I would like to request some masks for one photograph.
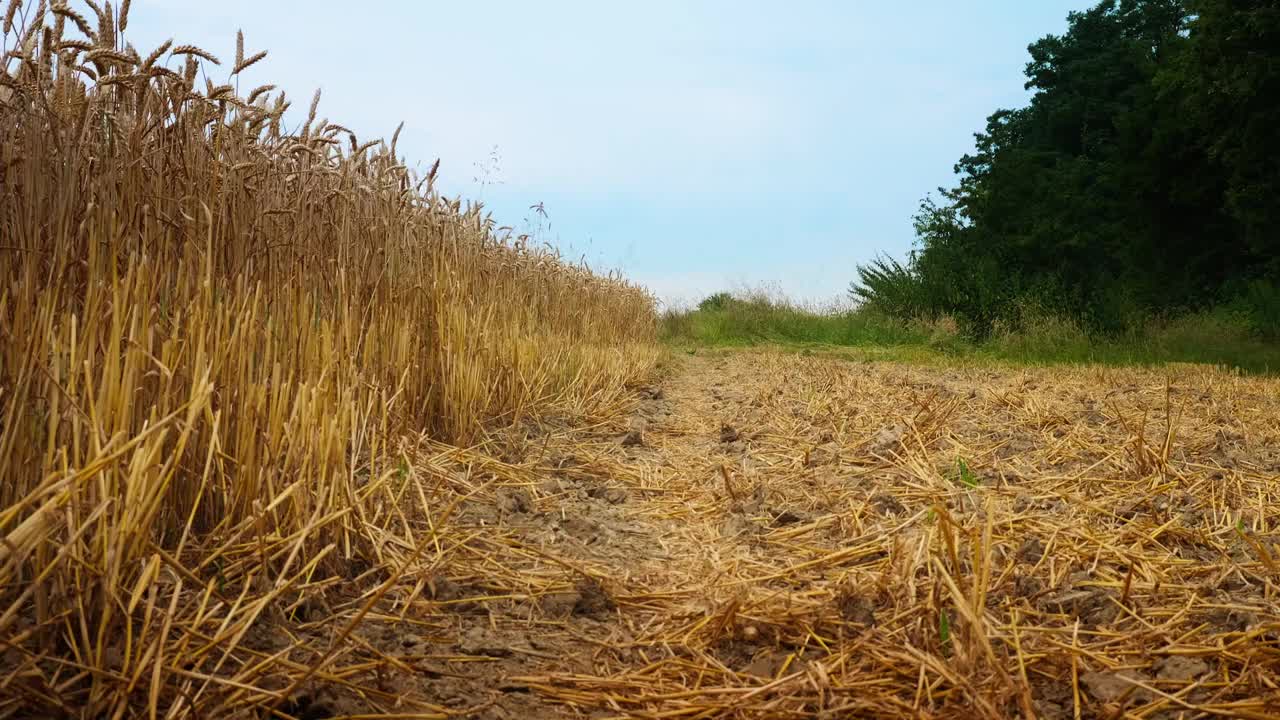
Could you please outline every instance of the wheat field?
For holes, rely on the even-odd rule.
[[[552,411],[583,418],[607,410],[656,357],[653,302],[647,292],[616,277],[600,276],[497,228],[482,207],[438,194],[435,168],[415,177],[391,141],[360,139],[343,126],[319,118],[318,92],[300,128],[287,127],[288,95],[268,84],[238,93],[241,77],[265,56],[238,39],[230,62],[189,44],[137,49],[126,41],[130,6],[12,1],[4,18],[5,68],[0,78],[0,607],[5,674],[0,684],[0,715],[67,711],[87,718],[248,711],[288,691],[254,684],[275,673],[285,685],[335,673],[323,647],[314,663],[241,652],[246,632],[268,614],[291,614],[311,594],[340,579],[361,581],[372,593],[413,566],[438,562],[442,552],[434,528],[449,513],[425,493],[431,480],[405,465],[423,437],[467,446],[493,428]]]
[[[5,7],[0,85],[0,718],[301,720],[623,718],[1016,718],[1280,718],[1280,380],[1207,365],[1029,367],[969,356],[910,363],[887,347],[781,350],[664,346],[653,295],[616,274],[600,274],[501,226],[481,205],[441,194],[438,162],[418,174],[391,139],[364,139],[322,116],[320,94],[295,107],[284,89],[248,81],[267,55],[234,37],[234,55],[172,41],[141,50],[128,43],[130,2],[10,0]]]

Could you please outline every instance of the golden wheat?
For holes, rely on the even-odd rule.
[[[440,534],[449,514],[422,485],[434,479],[405,469],[406,450],[421,431],[439,440],[469,443],[493,426],[551,410],[585,413],[610,405],[655,359],[653,301],[645,291],[500,236],[481,206],[441,197],[433,190],[438,163],[418,178],[396,159],[396,140],[361,144],[341,125],[315,125],[318,91],[299,136],[283,132],[284,95],[263,84],[241,99],[229,83],[193,90],[200,64],[219,61],[199,46],[163,44],[144,59],[120,47],[129,9],[126,1],[117,18],[97,6],[98,30],[68,5],[38,6],[20,27],[13,2],[5,15],[5,43],[23,49],[0,73],[0,455],[0,673],[0,715],[78,711],[89,717],[252,714],[286,699],[264,679],[284,676],[290,688],[311,677],[349,684],[335,649],[315,652],[310,663],[244,646],[251,628],[340,578],[385,583],[408,568],[441,564]],[[42,24],[69,18],[91,42],[62,39]],[[233,76],[263,58],[262,52],[246,57],[239,38]],[[187,63],[180,73],[156,65],[166,50]],[[44,65],[37,51],[66,51],[58,64]],[[371,589],[368,604],[342,622],[357,622],[380,594]],[[349,152],[325,132],[350,134]],[[75,63],[77,51],[97,69]]]

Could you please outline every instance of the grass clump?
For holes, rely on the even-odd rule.
[[[1255,311],[1224,306],[1210,311],[1171,317],[1131,317],[1125,329],[1112,333],[1088,332],[1083,324],[1031,304],[1020,306],[1010,322],[996,322],[990,332],[978,337],[949,316],[903,320],[868,307],[803,305],[773,294],[756,291],[735,295],[724,293],[713,295],[694,309],[668,309],[661,317],[661,335],[668,343],[683,347],[729,347],[758,344],[847,347],[888,359],[996,361],[1023,364],[1072,364],[1147,365],[1176,362],[1229,366],[1253,373],[1280,372],[1280,347]]]
[[[1112,365],[1150,365],[1174,362],[1229,366],[1253,373],[1280,373],[1280,345],[1255,331],[1248,317],[1225,308],[1218,309],[1168,318],[1154,316],[1114,334],[1088,334],[1076,322],[1050,315],[1031,316],[1017,328],[1000,330],[978,347],[994,357],[1029,364],[1094,363]]]
[[[668,309],[661,317],[661,335],[667,341],[678,345],[735,346],[766,342],[855,346],[866,345],[892,346],[928,343],[932,330],[921,324],[906,324],[875,313],[860,312],[850,307],[837,304],[825,306],[799,304],[763,291],[752,291],[738,294],[718,293],[705,299],[694,309]]]

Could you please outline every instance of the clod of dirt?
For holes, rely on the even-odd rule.
[[[494,657],[505,657],[511,654],[510,648],[495,637],[487,627],[477,625],[466,631],[459,640],[458,647],[460,652],[466,655]]]
[[[419,657],[428,655],[432,653],[434,649],[434,644],[431,638],[422,636],[410,635],[402,636],[399,643],[400,649],[399,657],[404,658]]]
[[[1034,564],[1040,561],[1044,555],[1045,549],[1043,542],[1037,537],[1032,537],[1026,538],[1020,546],[1017,552],[1017,559],[1030,564]]]
[[[897,448],[906,432],[906,427],[899,423],[894,423],[896,424],[880,429],[873,438],[869,448],[873,454],[883,454]]]
[[[280,709],[284,712],[300,720],[325,720],[336,716],[334,711],[326,701],[307,693],[303,693],[287,700]]]
[[[105,665],[113,670],[120,671],[124,666],[125,654],[123,649],[118,643],[113,643],[106,648],[103,657]]]
[[[740,432],[728,424],[722,424],[719,435],[719,441],[722,443],[733,443],[740,439]]]
[[[896,497],[886,492],[880,492],[872,496],[870,500],[871,506],[878,514],[898,516],[906,512],[906,508]]]
[[[1034,504],[1034,500],[1027,494],[1023,492],[1019,492],[1015,498],[1012,507],[1012,511],[1017,514],[1023,513],[1030,509]]]
[[[786,655],[781,655],[770,652],[756,658],[744,668],[743,673],[757,677],[770,680],[776,677],[778,672],[786,661]]]
[[[1113,599],[1116,593],[1106,588],[1082,585],[1089,580],[1087,573],[1079,572],[1072,574],[1060,588],[1044,597],[1037,603],[1040,608],[1076,617],[1087,627],[1104,625],[1114,620],[1120,613]]]
[[[1184,656],[1169,656],[1158,662],[1155,667],[1157,679],[1168,681],[1192,681],[1208,672],[1211,668],[1203,659]]]
[[[773,518],[773,523],[774,527],[794,524],[805,520],[805,517],[790,510],[783,510]]]
[[[1080,675],[1080,681],[1092,697],[1103,702],[1117,702],[1126,697],[1131,705],[1149,703],[1153,698],[1152,693],[1124,679],[1124,677],[1146,683],[1152,679],[1141,672],[1129,670],[1120,672],[1088,672]]]
[[[837,595],[836,600],[837,608],[844,619],[848,621],[870,627],[876,624],[875,610],[876,606],[871,599],[850,587],[846,586],[841,589]]]
[[[530,512],[533,508],[533,500],[526,488],[512,487],[499,488],[497,495],[497,505],[500,511],[509,514],[522,514]]]
[[[1044,700],[1034,700],[1034,707],[1037,717],[1047,720],[1065,720],[1072,717],[1072,713],[1060,704],[1055,702]]]
[[[560,522],[560,529],[569,535],[587,544],[593,543],[601,538],[601,526],[595,521],[576,515],[572,515]]]
[[[734,668],[747,666],[752,662],[756,653],[760,648],[756,642],[743,639],[736,639],[725,637],[708,648],[709,652],[721,662],[724,666]]]
[[[0,653],[0,667],[16,667],[22,660],[24,656],[22,652],[15,648],[11,647]]]
[[[550,617],[562,619],[572,614],[579,603],[582,599],[582,595],[575,589],[553,593],[542,596],[539,604],[544,613]]]
[[[763,530],[758,524],[738,513],[731,513],[720,529],[722,537],[731,538],[745,535],[752,536],[759,534]]]
[[[599,581],[593,578],[587,578],[578,582],[575,588],[578,598],[573,608],[573,613],[578,615],[597,616],[607,613],[615,608],[616,604],[609,593]]]
[[[539,491],[546,495],[558,495],[567,491],[564,479],[557,476],[551,476],[541,481],[538,486]]]
[[[1037,443],[1029,437],[1022,435],[1017,435],[1006,440],[1004,444],[999,447],[997,451],[997,456],[1003,459],[1007,459],[1030,452],[1035,449]]]
[[[568,454],[566,455],[554,457],[551,462],[552,466],[561,470],[574,467],[580,464],[578,458],[572,454]]]
[[[644,445],[643,432],[639,430],[631,430],[625,434],[621,440],[621,445],[624,447],[632,447]]]
[[[833,443],[826,443],[810,450],[806,453],[805,462],[805,467],[814,467],[831,463],[838,461],[839,457],[839,448]]]
[[[1243,591],[1249,587],[1249,583],[1243,578],[1238,570],[1221,578],[1215,589],[1231,593],[1238,593]]]
[[[1017,576],[1014,583],[1014,589],[1016,594],[1021,597],[1031,597],[1036,595],[1043,591],[1044,585],[1040,579],[1033,576],[1028,575],[1024,576]]]
[[[1149,507],[1146,500],[1141,500],[1133,501],[1125,500],[1113,506],[1112,513],[1119,518],[1127,520],[1132,520],[1140,516],[1144,516],[1149,512]]]
[[[627,495],[626,491],[619,488],[599,487],[592,487],[587,493],[589,497],[601,499],[611,504],[615,505],[620,504],[626,501]]]
[[[303,622],[313,622],[328,616],[329,612],[320,598],[312,596],[305,598],[293,608],[289,614],[291,620]]]
[[[462,596],[461,589],[458,585],[446,577],[439,575],[428,577],[426,589],[428,597],[433,600],[442,601],[448,601],[457,599]]]
[[[1205,620],[1221,631],[1232,632],[1245,632],[1254,628],[1260,621],[1258,615],[1250,611],[1235,609],[1230,610],[1219,608],[1208,614]]]
[[[1072,707],[1074,695],[1069,683],[1053,682],[1033,685],[1032,690],[1034,701],[1034,706],[1038,716],[1044,720],[1062,720],[1073,717]]]

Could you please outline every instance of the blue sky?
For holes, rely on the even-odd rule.
[[[1030,41],[1065,29],[1066,13],[1089,6],[1080,0],[921,0],[914,3],[796,0],[789,3],[652,0],[631,3],[494,0],[353,3],[324,0],[135,0],[127,36],[144,54],[167,38],[195,43],[227,60],[234,56],[235,30],[244,29],[248,52],[269,49],[269,57],[245,73],[242,88],[272,81],[284,88],[304,111],[315,88],[323,88],[320,114],[367,137],[389,136],[401,119],[406,123],[399,146],[411,165],[442,159],[442,188],[447,194],[483,199],[500,223],[536,234],[596,268],[619,269],[666,300],[694,300],[717,289],[766,285],[800,299],[821,300],[842,295],[858,264],[882,252],[901,257],[912,244],[911,216],[923,195],[952,181],[952,169],[992,110],[1025,102],[1022,71]],[[542,202],[550,216],[538,228],[528,206]]]

